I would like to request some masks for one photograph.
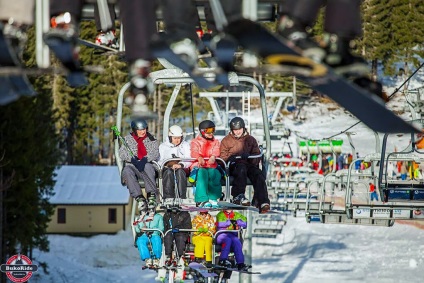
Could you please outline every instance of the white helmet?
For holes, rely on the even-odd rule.
[[[180,126],[176,125],[174,125],[169,128],[168,136],[171,137],[182,137],[183,135],[183,131]]]

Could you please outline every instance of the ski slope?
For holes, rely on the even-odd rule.
[[[253,238],[253,271],[260,271],[262,275],[252,275],[252,282],[374,282],[386,283],[391,282],[422,282],[422,274],[424,255],[424,231],[411,226],[396,224],[392,228],[342,225],[326,225],[318,223],[307,224],[303,217],[294,218],[290,215],[282,233],[275,239]],[[35,265],[44,260],[49,266],[49,274],[45,274],[40,270],[31,278],[30,282],[48,283],[75,282],[87,283],[124,282],[154,282],[155,272],[148,270],[142,271],[137,249],[133,247],[130,229],[114,235],[100,235],[87,238],[62,235],[50,235],[50,253],[34,252],[33,257]],[[231,282],[238,282],[238,274],[234,273]]]
[[[318,223],[307,224],[303,217],[294,218],[289,216],[282,234],[275,239],[263,239],[254,238],[252,247],[253,259],[253,270],[262,272],[262,275],[252,275],[252,282],[379,282],[383,283],[394,282],[423,282],[424,254],[424,231],[409,225],[395,224],[392,228],[361,226],[339,225],[326,225]],[[36,264],[47,262],[50,274],[43,273],[41,269],[29,281],[44,283],[79,282],[83,283],[132,282],[154,282],[155,272],[148,270],[142,271],[137,249],[133,247],[131,230],[127,229],[115,235],[101,235],[90,237],[73,237],[65,235],[50,235],[50,252],[45,254],[35,250],[32,257]],[[307,134],[312,138],[322,138],[338,133],[357,121],[356,119],[341,109],[329,110],[335,108],[334,104],[324,105],[317,103],[308,107],[305,114],[308,120],[298,126],[288,118],[285,122],[289,127],[303,135]],[[361,156],[375,151],[375,138],[371,131],[360,124],[352,129],[357,133],[353,138],[356,147]],[[230,282],[238,282],[238,273],[234,273]],[[351,150],[345,139],[344,151]]]

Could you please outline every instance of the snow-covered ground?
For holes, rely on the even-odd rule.
[[[423,231],[412,226],[396,224],[390,228],[341,225],[307,224],[304,218],[294,218],[290,215],[282,234],[275,239],[253,239],[253,271],[260,271],[262,275],[253,275],[252,282],[422,282],[422,274],[424,254],[424,244],[421,244],[421,239],[424,235]],[[41,270],[32,277],[31,282],[93,282],[154,282],[155,272],[147,270],[142,272],[137,250],[133,247],[131,231],[127,230],[114,235],[101,235],[90,237],[74,237],[62,235],[50,235],[50,253],[34,252],[33,260],[47,262],[50,274],[44,274]],[[333,110],[330,115],[326,115],[325,107],[334,108],[334,105],[327,104],[323,105],[317,104],[308,108],[306,121],[301,125],[295,126],[288,118],[286,122],[292,129],[316,138],[328,136],[340,132],[357,120],[341,109]],[[357,125],[355,129],[355,144],[361,155],[375,151],[373,133],[362,125]],[[238,273],[233,275],[232,282],[238,282]],[[268,242],[268,245],[257,244],[257,241]]]
[[[252,275],[252,282],[384,282],[423,282],[424,256],[423,231],[410,225],[395,224],[392,228],[342,225],[307,224],[304,218],[289,216],[282,232],[276,239],[253,239],[253,271],[260,271],[262,275]],[[147,270],[142,272],[137,249],[133,246],[131,230],[127,229],[115,235],[101,235],[90,237],[74,237],[63,235],[50,235],[50,253],[35,251],[32,258],[35,264],[45,261],[49,267],[49,275],[39,271],[31,278],[30,282],[54,283],[67,282],[93,283],[120,282],[154,282],[155,272]],[[306,119],[301,125],[288,118],[284,120],[288,127],[300,136],[316,139],[326,138],[338,134],[357,122],[357,119],[333,103],[323,104],[312,102],[302,110],[302,114]],[[375,135],[361,123],[350,130],[355,133],[353,140],[357,152],[362,156],[375,151]],[[403,98],[399,95],[388,105],[396,111],[404,108]],[[350,152],[350,147],[345,134],[338,136],[344,139],[343,152]],[[387,93],[391,93],[400,82],[392,81]],[[238,282],[238,274],[234,273],[231,282]],[[408,142],[408,137],[397,137],[404,142]],[[388,147],[396,146],[398,141]],[[403,117],[408,118],[406,112]]]

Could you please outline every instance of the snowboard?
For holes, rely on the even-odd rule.
[[[202,211],[218,211],[223,209],[221,207],[217,208],[208,208],[200,207],[185,205],[181,205],[180,208],[177,208],[181,211],[195,212]]]
[[[357,86],[341,76],[336,74],[334,70],[323,64],[314,62],[314,61],[301,55],[301,50],[293,46],[289,46],[286,40],[272,33],[258,23],[246,19],[242,19],[231,22],[224,30],[237,39],[241,46],[255,53],[264,59],[269,64],[279,66],[293,65],[297,68],[302,67],[310,74],[297,74],[298,78],[310,85],[313,89],[326,95],[348,110],[370,128],[375,131],[385,133],[401,133],[418,132],[419,130],[396,115],[388,109],[380,98]]]
[[[209,270],[205,266],[199,263],[193,262],[191,262],[188,266],[192,269],[198,272],[201,276],[206,277],[214,277],[219,276],[215,273],[207,271]]]
[[[62,64],[69,72],[67,75],[67,81],[71,87],[79,87],[84,86],[89,84],[88,80],[85,75],[84,71],[79,60],[75,58],[74,50],[75,46],[75,38],[68,36],[64,31],[52,29],[52,30],[45,34],[43,38],[45,42],[53,52]]]
[[[250,271],[239,270],[236,268],[231,268],[223,266],[218,265],[214,265],[213,268],[213,269],[220,270],[236,272],[248,274],[261,274],[260,272],[256,272]]]
[[[222,209],[242,210],[248,210],[256,212],[259,212],[259,209],[255,207],[251,206],[247,206],[239,205],[232,203],[224,201],[219,201],[218,204],[221,208]]]
[[[3,26],[0,22],[0,67],[10,67],[23,68],[19,58],[15,52],[16,52],[8,40],[3,33]],[[10,90],[11,93],[16,92],[17,95],[34,96],[36,93],[31,84],[26,74],[24,72],[19,74],[12,74],[7,76],[7,80],[10,81],[12,87],[14,88]],[[11,94],[10,98],[13,96]]]
[[[210,82],[204,77],[202,72],[197,71],[190,66],[176,54],[172,50],[166,42],[165,40],[159,38],[155,38],[151,43],[151,47],[153,56],[159,58],[163,58],[170,62],[171,64],[180,69],[189,75],[200,88],[206,89],[211,88],[215,86],[215,84]]]

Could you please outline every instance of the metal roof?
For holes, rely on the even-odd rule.
[[[121,184],[121,179],[117,166],[62,166],[54,172],[57,174],[54,189],[55,195],[50,198],[50,203],[57,205],[62,204],[86,205],[89,204],[95,205],[108,204],[128,204],[129,200],[129,193],[127,188]]]

